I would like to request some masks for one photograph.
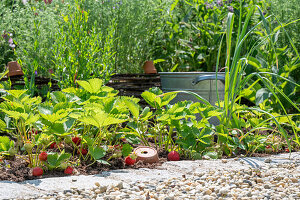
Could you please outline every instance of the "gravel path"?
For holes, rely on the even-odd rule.
[[[120,170],[103,173],[97,176],[82,176],[63,177],[69,179],[55,178],[49,180],[41,179],[40,182],[34,185],[32,180],[17,185],[28,185],[41,192],[23,196],[21,192],[18,198],[5,198],[8,199],[74,199],[120,200],[124,199],[147,200],[171,200],[194,199],[198,200],[207,199],[280,199],[300,199],[300,153],[292,153],[290,160],[288,154],[284,154],[273,156],[266,158],[247,158],[207,161],[208,160],[192,161],[166,162],[160,169]],[[0,183],[0,192],[4,187],[4,183]],[[56,186],[55,192],[49,188]],[[59,184],[62,184],[61,188],[57,188]],[[45,187],[49,184],[48,189]]]

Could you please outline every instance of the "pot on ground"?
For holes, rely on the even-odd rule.
[[[152,61],[146,61],[143,66],[144,72],[147,74],[156,74],[157,72],[156,67],[155,69],[154,62]]]
[[[158,154],[156,150],[154,148],[145,146],[140,146],[142,147],[137,147],[134,151],[134,152],[137,156],[136,162],[137,161],[143,161],[145,163],[155,163],[159,161]]]
[[[24,75],[24,74],[19,63],[16,61],[10,61],[7,66],[9,71],[8,75],[9,77],[14,76],[20,76]]]

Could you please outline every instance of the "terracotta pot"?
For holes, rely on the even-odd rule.
[[[8,62],[8,67],[9,71],[8,76],[11,76],[24,75],[23,71],[22,71],[21,67],[18,62],[14,61],[10,61],[12,62]]]
[[[147,74],[153,74],[157,73],[157,71],[154,65],[153,61],[146,61],[143,66],[144,72]]]
[[[136,162],[137,161],[141,160],[145,163],[155,163],[159,161],[158,155],[156,150],[155,149],[151,147],[141,146],[142,147],[137,147],[134,151],[134,152],[137,156]]]

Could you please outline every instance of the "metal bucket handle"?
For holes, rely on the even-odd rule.
[[[216,78],[216,76],[214,75],[199,75],[201,76],[197,76],[192,82],[192,85],[195,85],[202,81],[207,80],[215,80]],[[219,75],[217,76],[217,80],[222,80],[220,81],[225,82],[225,76]]]

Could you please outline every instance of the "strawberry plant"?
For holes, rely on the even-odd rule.
[[[48,161],[44,164],[49,168],[47,169],[52,170],[56,168],[59,168],[61,164],[68,161],[68,160],[71,156],[71,154],[67,153],[66,154],[64,150],[60,153],[56,153],[58,152],[52,153],[48,153],[47,160]]]
[[[14,146],[15,146],[15,145],[14,141],[10,140],[9,137],[5,136],[0,136],[0,155],[13,156],[17,153],[17,152]]]

